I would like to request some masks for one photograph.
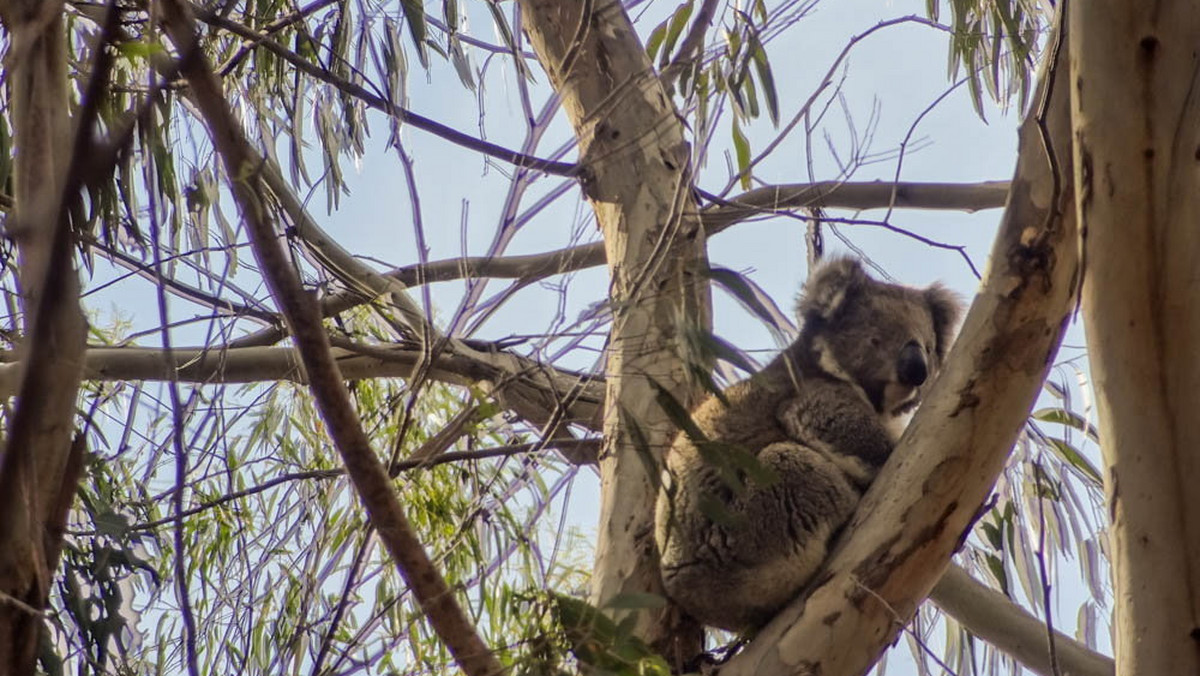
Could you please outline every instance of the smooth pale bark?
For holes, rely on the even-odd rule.
[[[1077,146],[1074,154],[1085,269],[1082,301],[1105,466],[1105,482],[1112,522],[1111,546],[1115,596],[1115,648],[1118,674],[1200,674],[1200,424],[1200,152],[1200,58],[1200,5],[1192,1],[1170,0],[1149,4],[1127,0],[1090,0],[1071,4],[1073,121]]]
[[[467,386],[497,383],[492,389],[502,405],[523,416],[538,417],[557,410],[560,421],[599,431],[604,394],[603,383],[585,374],[545,366],[535,360],[501,351],[493,353],[478,351],[470,355],[437,354],[426,375],[441,382]],[[146,347],[89,348],[84,356],[84,378],[99,381],[169,381],[218,384],[285,381],[308,384],[299,351],[292,347],[251,347],[227,349],[180,347],[167,351]],[[359,344],[342,340],[330,351],[346,379],[409,378],[426,357],[422,349]],[[0,352],[0,399],[16,393],[20,363],[8,360],[14,355]]]
[[[1026,668],[1042,676],[1112,676],[1116,673],[1113,660],[1056,631],[1054,635],[1055,660],[1051,661],[1046,624],[999,592],[974,579],[958,565],[951,564],[930,595],[931,600],[977,637],[1006,653]]]
[[[970,212],[1003,206],[1008,192],[1008,181],[988,181],[972,183],[852,182],[831,181],[759,187],[703,208],[700,216],[707,237],[748,219],[811,206],[865,210],[887,208],[958,210]],[[331,294],[322,298],[322,311],[328,316],[356,307],[365,301],[362,289],[377,286],[372,279],[362,277],[361,270],[370,276],[391,278],[406,286],[474,277],[521,279],[528,283],[551,276],[606,264],[604,242],[594,242],[540,253],[508,256],[457,257],[397,268],[381,275],[352,257],[346,262],[341,247],[327,247],[328,239],[308,216],[299,200],[282,188],[281,204],[312,234],[301,235],[316,248],[333,248],[338,257],[329,256],[332,271],[361,281],[350,285],[357,290]],[[281,328],[271,327],[234,340],[230,347],[264,346],[278,342],[284,335]],[[109,253],[121,265],[136,270],[136,262]],[[238,311],[228,305],[221,310]]]
[[[25,339],[20,347],[22,360],[16,377],[18,395],[0,459],[0,674],[25,674],[33,672],[35,653],[53,573],[56,568],[63,527],[78,476],[82,446],[72,442],[86,328],[79,302],[79,286],[72,262],[72,250],[62,205],[71,150],[62,1],[0,2],[0,16],[8,37],[4,82],[10,89],[15,150],[14,209],[5,223],[6,233],[17,245]]]
[[[1069,176],[1055,178],[1051,168],[1069,167],[1069,111],[1064,76],[1054,85],[1053,68],[1041,77],[1038,100],[1049,90],[1044,127],[1032,113],[1021,127],[1019,156],[1009,200],[990,259],[989,268],[941,376],[845,531],[851,535],[838,543],[823,574],[804,596],[780,614],[722,669],[722,676],[797,674],[845,676],[865,673],[894,639],[936,583],[991,488],[1039,391],[1071,311],[1079,272],[1074,214]],[[1052,163],[1043,141],[1053,139]]]
[[[602,0],[586,3],[555,0],[522,0],[520,4],[525,31],[558,94],[579,139],[583,172],[581,182],[603,233],[611,278],[610,297],[614,319],[608,347],[605,445],[601,456],[602,498],[592,596],[601,606],[624,594],[662,593],[652,526],[657,480],[656,466],[677,430],[656,399],[654,382],[687,404],[689,385],[681,352],[681,329],[707,326],[709,311],[706,280],[700,273],[704,265],[704,240],[691,198],[690,149],[679,117],[652,67],[619,1]],[[699,629],[681,626],[678,615],[668,608],[641,611],[634,631],[672,659],[691,656],[699,644]]]

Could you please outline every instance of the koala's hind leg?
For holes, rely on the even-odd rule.
[[[709,496],[718,500],[726,516],[720,524],[703,517],[708,531],[694,561],[663,572],[667,591],[691,616],[706,624],[736,631],[761,626],[800,592],[826,557],[829,540],[852,513],[861,494],[828,458],[807,446],[792,442],[777,442],[766,447],[756,458],[775,479],[767,485],[750,484],[740,495],[722,485],[710,484]]]

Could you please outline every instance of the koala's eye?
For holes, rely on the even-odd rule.
[[[876,336],[871,336],[869,340],[870,344],[873,348],[877,348],[881,347],[882,343],[881,339]]]

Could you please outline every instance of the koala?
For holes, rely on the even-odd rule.
[[[693,427],[680,433],[667,453],[663,484],[656,502],[655,533],[665,591],[684,611],[706,625],[737,632],[759,628],[800,593],[825,559],[830,542],[847,520],[892,449],[944,360],[961,307],[953,294],[940,285],[917,289],[871,280],[858,260],[842,257],[823,264],[809,279],[798,305],[803,327],[797,339],[758,373],[703,401],[691,414]]]

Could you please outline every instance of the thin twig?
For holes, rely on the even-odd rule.
[[[198,17],[206,23],[228,31],[257,44],[283,59],[300,71],[335,88],[344,93],[362,101],[370,107],[406,123],[464,147],[527,169],[562,176],[575,176],[578,169],[574,163],[554,162],[522,154],[493,143],[476,138],[409,110],[370,92],[361,86],[337,75],[307,60],[261,33],[204,8],[194,7]]]
[[[258,260],[276,302],[283,311],[304,364],[314,400],[371,521],[432,626],[467,676],[497,676],[505,671],[497,658],[487,647],[440,572],[434,566],[410,524],[389,477],[364,432],[330,348],[315,301],[303,288],[280,243],[262,196],[266,192],[241,127],[233,117],[217,79],[197,46],[196,27],[183,0],[164,0],[163,25],[184,58],[179,66],[195,93],[195,99],[230,178],[232,191],[243,217]]]

